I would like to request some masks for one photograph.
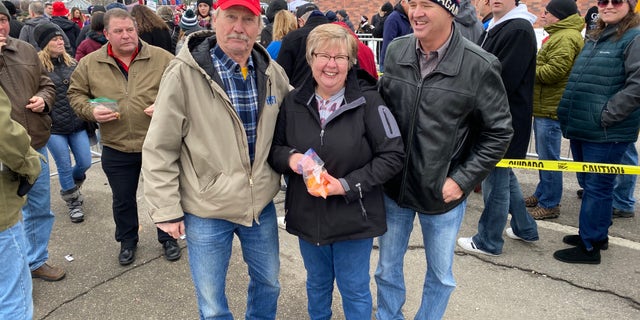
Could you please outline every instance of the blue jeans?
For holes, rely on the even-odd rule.
[[[225,284],[232,248],[232,244],[234,233],[239,237],[244,260],[247,264],[250,278],[245,319],[275,319],[280,286],[278,278],[280,263],[279,258],[278,231],[275,206],[272,201],[263,210],[259,218],[259,225],[254,221],[252,226],[248,227],[219,219],[201,218],[185,212],[185,228],[190,268],[196,291],[200,315],[200,319],[234,319],[229,309],[225,292]]]
[[[27,250],[25,235],[22,222],[18,222],[13,226],[5,230],[0,232],[0,261],[2,261],[2,276],[0,276],[0,319],[32,319],[33,313],[32,290],[32,281],[26,254]]]
[[[608,229],[612,221],[613,188],[616,175],[610,174],[588,173],[583,173],[583,180],[584,193],[583,194],[579,217],[579,233],[587,250],[591,250],[593,247],[592,243],[605,240],[608,236]],[[617,143],[613,142],[603,143],[595,143],[572,139],[570,142],[570,147],[575,161],[584,162],[602,163],[619,164],[624,154],[628,147],[629,143]]]
[[[632,175],[618,175],[615,180],[613,194],[613,208],[623,211],[630,212],[634,212],[635,201],[634,192],[637,179],[637,175],[630,174]],[[638,166],[638,154],[634,143],[630,143],[621,160],[621,164]]]
[[[62,191],[68,191],[75,187],[75,180],[83,180],[85,177],[85,173],[91,165],[91,155],[89,139],[85,130],[82,130],[69,135],[64,135],[52,134],[47,144],[48,149],[55,161],[58,172],[58,175]],[[68,149],[70,148],[75,160],[75,166],[71,166],[71,157]]]
[[[510,224],[515,234],[528,241],[534,241],[539,239],[536,222],[526,209],[522,193],[517,179],[511,168],[500,168],[496,167],[489,174],[482,184],[484,205],[485,205],[478,224],[478,232],[473,238],[473,242],[479,249],[496,255],[501,254],[504,243],[502,236],[503,231],[506,225],[508,213],[511,213],[512,217]]]
[[[369,285],[370,279],[369,272],[370,258],[373,242],[372,238],[366,239],[342,241],[327,245],[317,246],[299,238],[300,249],[307,272],[307,281],[308,311],[311,320],[331,319],[332,313],[331,309],[334,278],[342,297],[343,308],[346,319],[371,319],[372,309],[372,298]]]
[[[547,118],[534,117],[534,131],[535,135],[536,151],[540,160],[560,160],[561,139],[562,137],[559,121]],[[539,170],[539,182],[533,195],[538,199],[538,205],[543,208],[554,208],[559,206],[562,197],[563,185],[563,181],[562,172],[558,171],[553,171]]]
[[[22,210],[25,231],[27,242],[27,255],[31,271],[36,270],[48,260],[48,245],[52,230],[55,218],[54,213],[50,210],[51,206],[50,199],[50,179],[49,166],[47,162],[41,160],[41,171],[35,183],[27,195],[27,201]],[[36,150],[47,159],[48,155],[46,147],[43,147]]]
[[[427,268],[420,307],[414,319],[424,320],[441,319],[445,313],[450,296],[456,285],[452,270],[455,244],[457,235],[464,216],[466,205],[466,200],[453,209],[445,213],[434,215],[418,213],[411,209],[401,207],[393,200],[385,195],[385,207],[387,215],[387,232],[382,236],[378,238],[380,255],[375,276],[377,287],[377,298],[378,308],[375,317],[380,320],[387,320],[404,319],[401,309],[406,299],[406,292],[403,269],[403,264],[415,218],[417,213],[421,226],[427,264]]]

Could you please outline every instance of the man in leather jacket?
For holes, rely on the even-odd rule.
[[[500,77],[500,61],[463,37],[453,24],[453,18],[458,10],[457,2],[442,0],[410,0],[408,17],[415,33],[395,39],[388,47],[384,74],[380,81],[380,92],[397,120],[405,145],[406,156],[403,171],[385,185],[385,207],[387,211],[387,233],[379,238],[380,257],[375,277],[378,290],[376,319],[390,319],[403,318],[401,309],[406,295],[402,266],[415,216],[419,217],[427,260],[427,271],[420,309],[415,316],[416,319],[440,319],[444,315],[450,295],[455,287],[452,269],[455,241],[465,212],[466,198],[502,157],[508,146],[513,132],[506,93]]]

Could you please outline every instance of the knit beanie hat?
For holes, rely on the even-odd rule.
[[[211,8],[212,6],[212,0],[197,0],[196,6],[197,6],[201,3],[205,3],[206,4]]]
[[[88,13],[91,14],[98,12],[106,12],[106,8],[104,6],[100,5],[94,5],[96,6],[92,6],[92,10]]]
[[[7,9],[10,15],[13,16],[17,13],[17,11],[15,5],[10,1],[2,1],[2,2]]]
[[[460,0],[430,0],[433,2],[439,5],[449,12],[451,15],[455,17],[458,13],[460,4]]]
[[[335,12],[331,10],[328,10],[325,14],[325,15],[329,21],[329,22],[333,22],[337,21],[337,17]]]
[[[10,20],[11,20],[11,16],[8,10],[3,3],[0,3],[0,14],[4,15]]]
[[[184,31],[185,31],[198,27],[198,21],[196,16],[193,10],[191,9],[187,9],[182,16],[179,23],[180,28]]]
[[[53,9],[51,15],[55,17],[56,16],[64,16],[68,15],[69,11],[66,7],[64,3],[60,1],[57,1],[52,4]]]
[[[386,2],[382,5],[381,9],[386,13],[393,11],[393,6],[390,2]]]
[[[107,11],[111,9],[117,8],[121,9],[126,10],[128,11],[126,6],[122,3],[118,2],[114,2],[107,4],[106,7],[105,7]]]
[[[574,14],[578,13],[578,9],[575,0],[551,0],[547,5],[545,9],[554,16],[560,20],[562,20]]]
[[[63,36],[63,31],[56,25],[52,23],[47,22],[39,25],[34,29],[34,37],[37,43],[40,48],[45,48],[52,39],[57,36]]]

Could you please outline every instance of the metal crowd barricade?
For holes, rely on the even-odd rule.
[[[383,38],[376,38],[371,34],[363,34],[359,33],[355,35],[357,35],[359,39],[373,51],[376,65],[379,65],[379,58],[380,50],[382,43]]]

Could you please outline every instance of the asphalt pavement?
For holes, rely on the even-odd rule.
[[[506,238],[502,256],[494,257],[466,253],[456,248],[454,272],[458,285],[451,298],[445,319],[640,319],[640,217],[614,220],[610,230],[610,247],[602,253],[602,263],[598,265],[575,265],[558,262],[552,258],[553,251],[567,247],[560,241],[565,234],[576,234],[580,203],[575,193],[578,188],[574,173],[565,173],[561,217],[552,220],[538,221],[540,240],[532,245]],[[88,178],[82,189],[85,199],[85,222],[78,224],[71,223],[66,213],[66,206],[60,198],[57,177],[52,177],[52,209],[57,215],[50,243],[50,262],[67,270],[67,278],[58,282],[33,281],[34,319],[198,319],[198,313],[193,284],[190,275],[185,241],[180,241],[183,257],[175,263],[164,260],[161,245],[157,242],[155,228],[147,214],[140,186],[138,198],[141,226],[137,260],[131,266],[119,266],[117,259],[119,244],[115,242],[110,190],[105,176],[98,161],[87,173]],[[306,311],[305,271],[295,237],[280,229],[281,290],[277,319],[308,319]],[[411,320],[419,306],[426,265],[419,227],[416,223],[405,260],[405,276],[408,290],[404,313]],[[235,240],[227,280],[227,297],[235,319],[244,319],[248,278],[246,266],[241,257],[239,243]],[[469,196],[467,212],[459,236],[472,236],[476,232],[477,224],[483,205],[480,193]],[[537,182],[537,171],[516,170],[525,196],[532,194]],[[333,319],[344,319],[337,288],[334,292]],[[281,192],[275,199],[279,216],[283,216],[282,202],[285,195]],[[378,259],[378,251],[375,247],[370,261],[372,275]],[[371,289],[375,300],[376,287],[372,276]],[[68,261],[64,256],[71,256],[74,260]]]

